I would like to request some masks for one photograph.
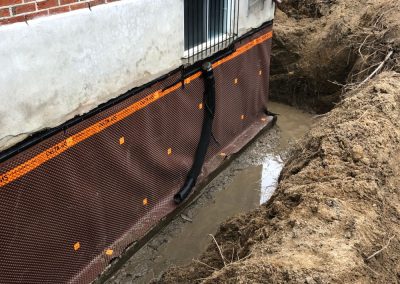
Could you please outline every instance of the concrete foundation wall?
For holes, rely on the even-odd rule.
[[[275,9],[275,5],[273,0],[239,0],[239,35],[242,35],[250,29],[255,28],[259,26],[263,23],[267,21],[273,20],[274,16]],[[258,9],[249,11],[248,6],[249,8],[249,2],[264,2],[263,9],[261,10]]]
[[[0,27],[0,95],[2,99],[0,106],[0,151],[5,149],[22,140],[30,134],[43,129],[57,126],[77,115],[82,114],[136,86],[141,85],[181,65],[181,58],[184,53],[184,15],[183,0],[128,0],[109,4],[49,17],[37,18],[25,23],[17,23]],[[248,13],[248,0],[240,0],[239,30],[241,34],[273,18],[273,7],[272,0],[265,0],[264,10]]]

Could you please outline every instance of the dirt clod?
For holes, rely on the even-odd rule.
[[[354,145],[352,148],[352,156],[353,160],[357,162],[358,161],[360,161],[364,156],[363,148],[359,145]]]

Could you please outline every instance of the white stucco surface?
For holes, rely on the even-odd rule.
[[[184,53],[184,15],[183,0],[125,0],[63,14],[31,20],[27,23],[22,23],[0,26],[0,95],[1,99],[0,110],[0,150],[3,150],[25,138],[30,134],[43,129],[57,126],[77,115],[82,114],[136,86],[141,85],[181,65],[181,58]],[[249,14],[247,8],[248,0],[240,0],[239,30],[241,34],[273,18],[272,0],[266,0],[264,10]]]
[[[127,0],[93,7],[91,11],[86,9],[64,14],[32,20],[29,24],[21,23],[0,27],[0,95],[2,99],[0,106],[0,142],[3,148],[24,137],[14,137],[24,133],[31,133],[47,127],[54,127],[79,114],[85,113],[100,104],[134,87],[152,79],[180,65],[180,58],[183,53],[183,0]]]
[[[253,0],[239,0],[239,35],[242,35],[253,28],[255,28],[267,21],[273,20],[274,16],[275,9],[275,5],[273,0],[258,0],[260,1],[264,1],[264,8],[261,10],[253,11],[252,10],[250,14],[248,9],[249,5],[249,1],[255,1]]]

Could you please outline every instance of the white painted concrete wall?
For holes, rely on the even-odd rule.
[[[141,85],[181,65],[181,58],[184,53],[183,0],[124,0],[109,4],[63,14],[31,20],[28,24],[22,23],[0,26],[0,151],[5,149],[27,137],[31,133],[59,125],[76,115],[82,114],[136,86]],[[240,0],[239,29],[240,35],[274,17],[272,0],[266,0],[264,11],[248,14],[247,7],[249,0]]]
[[[249,1],[253,0],[239,0],[239,35],[242,35],[248,31],[261,25],[261,24],[274,18],[275,5],[273,0],[264,0],[264,4],[264,9],[250,13],[248,13]],[[263,1],[263,0],[259,0],[259,1]]]

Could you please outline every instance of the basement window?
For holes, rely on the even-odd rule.
[[[184,57],[189,59],[190,64],[203,58],[227,46],[237,34],[237,6],[238,0],[184,0],[184,42],[185,52]]]

